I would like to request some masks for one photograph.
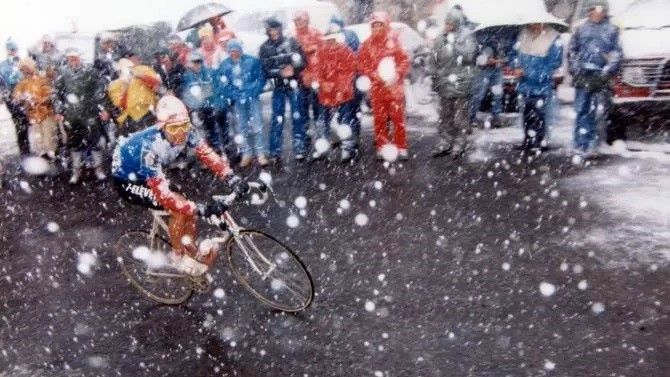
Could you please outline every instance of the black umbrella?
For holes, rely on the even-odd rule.
[[[222,4],[216,3],[210,3],[197,6],[188,11],[180,20],[177,27],[177,31],[181,31],[197,27],[207,22],[209,19],[222,16],[232,12],[233,10]]]

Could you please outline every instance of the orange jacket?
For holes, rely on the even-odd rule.
[[[353,99],[354,93],[354,81],[356,70],[355,61],[356,57],[350,48],[340,43],[333,45],[329,43],[324,43],[318,53],[318,58],[320,62],[316,68],[317,79],[319,83],[319,102],[323,105],[332,107],[340,105]]]
[[[24,78],[15,87],[13,93],[13,100],[21,104],[25,110],[28,117],[31,123],[40,123],[50,116],[54,115],[54,111],[50,100],[52,92],[52,88],[49,83],[49,78],[37,75],[33,75]]]
[[[306,58],[306,67],[301,74],[301,80],[303,85],[310,88],[312,84],[316,79],[319,61],[318,54],[317,53],[322,43],[322,33],[316,29],[308,26],[300,29],[296,29],[296,38],[300,45]]]

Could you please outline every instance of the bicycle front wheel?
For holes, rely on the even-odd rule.
[[[183,303],[191,296],[193,289],[192,285],[185,274],[170,270],[165,268],[171,248],[170,243],[165,239],[156,235],[152,238],[149,233],[144,231],[134,231],[123,234],[118,240],[115,246],[117,261],[122,269],[124,274],[132,285],[152,300],[163,304],[176,305]]]
[[[312,302],[314,295],[314,288],[311,276],[303,263],[294,252],[273,237],[257,230],[241,230],[238,235],[231,237],[227,243],[228,257],[231,269],[238,281],[257,299],[275,309],[287,312],[296,312],[307,308]]]

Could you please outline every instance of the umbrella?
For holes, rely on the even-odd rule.
[[[550,25],[560,33],[563,33],[569,30],[569,26],[566,23],[549,13],[544,9],[537,9],[519,8],[512,12],[506,13],[498,14],[491,19],[481,23],[475,28],[475,33],[478,34],[494,31],[506,31],[516,29],[520,29],[525,25],[538,23]]]
[[[177,30],[181,31],[193,28],[201,25],[208,21],[209,19],[225,15],[232,12],[233,10],[223,4],[213,3],[208,3],[197,6],[188,11],[180,20],[177,26]]]

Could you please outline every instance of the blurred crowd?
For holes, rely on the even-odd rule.
[[[166,95],[175,95],[186,105],[192,120],[212,148],[243,168],[279,164],[283,156],[283,129],[290,122],[292,156],[295,160],[322,159],[336,150],[339,160],[348,164],[360,156],[361,105],[370,105],[374,127],[374,149],[379,159],[387,158],[389,148],[393,159],[406,159],[410,156],[405,126],[405,79],[412,66],[386,11],[375,11],[369,20],[372,35],[362,42],[354,32],[344,29],[343,19],[333,16],[326,34],[311,26],[307,11],[294,13],[295,35],[285,35],[283,23],[272,17],[264,21],[267,37],[256,57],[246,52],[243,44],[219,16],[193,30],[185,39],[173,34],[165,47],[154,53],[155,61],[141,61],[137,53],[123,48],[114,33],[101,34],[97,56],[92,64],[83,63],[81,52],[74,47],[59,52],[51,36],[44,36],[38,47],[22,58],[18,54],[19,47],[11,40],[6,42],[7,58],[0,63],[0,90],[14,122],[21,155],[38,155],[54,163],[65,158],[74,185],[82,179],[82,167],[91,166],[98,181],[106,179],[104,152],[120,138],[156,124],[155,105]],[[478,109],[486,97],[492,99],[490,124],[495,127],[501,123],[503,72],[507,70],[518,79],[519,108],[523,118],[524,137],[518,149],[538,154],[547,149],[547,130],[555,120],[556,86],[553,73],[563,64],[563,45],[559,34],[550,23],[528,24],[518,33],[495,32],[483,41],[477,39],[461,8],[455,7],[446,15],[442,32],[435,38],[432,50],[432,87],[439,98],[440,118],[433,156],[461,158],[468,149],[468,142]],[[609,84],[620,68],[621,56],[617,28],[608,21],[606,0],[590,0],[588,19],[575,31],[567,51],[569,69],[576,91],[575,151],[582,154],[594,153],[598,141],[598,121],[607,115],[610,95]],[[261,93],[271,92],[269,125],[264,123]]]

